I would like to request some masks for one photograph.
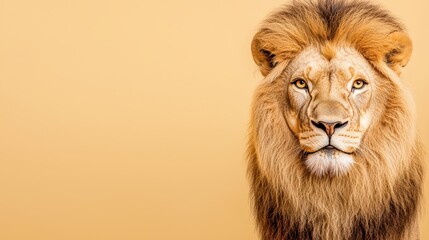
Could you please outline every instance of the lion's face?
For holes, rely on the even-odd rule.
[[[285,115],[289,127],[297,138],[302,149],[306,154],[305,165],[313,174],[322,175],[327,173],[335,175],[345,173],[352,165],[354,161],[353,156],[360,146],[364,134],[372,120],[371,105],[371,97],[376,89],[375,84],[376,73],[362,55],[352,48],[343,48],[335,49],[335,55],[327,57],[317,48],[310,47],[300,53],[289,65],[286,76],[287,105]]]
[[[400,139],[411,142],[414,138],[407,124],[414,119],[413,112],[408,110],[412,104],[399,76],[411,57],[412,43],[403,26],[387,13],[377,7],[367,3],[336,1],[336,7],[332,8],[333,1],[311,1],[300,4],[298,0],[290,6],[286,6],[266,19],[252,41],[252,55],[264,78],[264,82],[257,88],[252,112],[251,137],[260,165],[269,175],[282,175],[294,170],[307,170],[316,175],[354,173],[369,165],[383,163],[377,160],[383,151],[389,169],[395,169],[399,166],[399,160],[405,150],[392,145]],[[356,11],[356,7],[361,7],[362,11]],[[402,133],[400,127],[407,127]],[[410,119],[406,125],[404,118]]]

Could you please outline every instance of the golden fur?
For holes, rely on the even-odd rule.
[[[331,240],[354,239],[418,239],[417,220],[423,174],[423,154],[421,144],[416,134],[413,102],[399,78],[402,67],[406,65],[411,55],[411,42],[401,24],[387,12],[369,2],[321,0],[316,2],[303,2],[295,1],[274,13],[265,20],[252,43],[252,52],[255,60],[265,78],[256,91],[252,109],[248,153],[248,170],[251,183],[251,192],[258,226],[263,239],[327,239]],[[290,78],[291,66],[298,56],[310,48],[317,49],[328,62],[340,55],[340,49],[356,50],[375,74],[367,111],[371,116],[371,122],[364,131],[359,147],[351,153],[356,163],[342,175],[317,175],[308,170],[304,163],[307,154],[298,138],[301,127],[294,130],[291,122],[298,121],[298,126],[310,126],[309,119],[299,114],[290,113],[293,108],[288,92],[292,86],[286,79]]]

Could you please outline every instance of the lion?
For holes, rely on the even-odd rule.
[[[262,239],[272,240],[289,239],[361,240],[366,239],[376,240],[418,239],[418,215],[422,192],[424,148],[416,132],[414,104],[409,91],[400,78],[402,69],[409,61],[412,50],[412,43],[403,25],[386,10],[370,2],[347,0],[294,1],[274,12],[263,22],[253,39],[251,47],[253,57],[264,78],[255,91],[251,114],[248,150],[248,175],[250,180],[251,194],[257,225]]]

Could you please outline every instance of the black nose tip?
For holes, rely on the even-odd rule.
[[[342,127],[347,125],[348,123],[348,121],[342,122],[339,121],[335,122],[326,122],[322,121],[316,122],[312,120],[311,123],[316,127],[321,129],[325,131],[330,138],[333,134],[334,134],[335,130]]]

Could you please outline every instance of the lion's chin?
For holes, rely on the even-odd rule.
[[[335,149],[327,149],[325,148],[313,153],[308,154],[305,160],[305,164],[309,171],[314,174],[320,176],[328,175],[335,176],[339,176],[344,174],[350,169],[354,162],[353,155],[342,152]]]

